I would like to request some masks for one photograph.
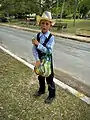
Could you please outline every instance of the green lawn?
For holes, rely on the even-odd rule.
[[[82,31],[85,30],[87,31],[84,31],[85,33],[90,35],[90,20],[83,19],[79,19],[77,20],[76,18],[75,27],[73,27],[73,19],[69,20],[71,19],[62,19],[62,22],[66,22],[68,27],[66,28],[68,29],[64,29],[63,32],[72,33],[74,34],[78,31],[84,32]],[[59,20],[58,19],[58,21],[59,21]]]
[[[68,33],[73,34],[77,34],[75,33],[80,34],[90,35],[90,20],[82,19],[76,19],[75,27],[73,27],[73,21],[75,20],[71,19],[62,19],[62,23],[63,22],[67,23],[67,28],[62,30],[63,31],[59,30],[58,30],[55,28],[53,26],[51,30],[57,32],[67,33],[70,34]],[[14,24],[20,26],[27,27],[35,29],[39,29],[41,27],[37,26],[34,26],[29,24],[29,23],[22,20],[21,21],[19,20],[12,20],[11,23],[8,24]],[[61,21],[59,19],[58,18],[57,22]]]
[[[46,98],[48,94],[48,90],[46,88],[46,93],[40,97],[39,98],[35,98],[33,95],[37,88],[38,88],[38,84],[37,77],[33,72],[33,71],[24,65],[5,53],[1,50],[0,51],[0,120],[90,120],[90,105],[88,105],[84,102],[77,98],[73,95],[64,90],[58,86],[56,84],[56,98],[53,102],[52,104],[48,105],[44,103],[44,101]]]

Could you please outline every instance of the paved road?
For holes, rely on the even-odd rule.
[[[85,43],[62,38],[58,37],[55,37],[56,45],[55,43],[54,52],[54,65],[57,69],[65,72],[70,74],[72,76],[76,78],[80,81],[90,86],[90,53],[90,45],[89,43]],[[13,28],[4,27],[0,27],[0,43],[4,44],[5,46],[6,47],[11,51],[30,62],[30,63],[34,61],[34,59],[32,53],[32,45],[31,40],[35,33],[23,31],[24,30],[17,30]]]

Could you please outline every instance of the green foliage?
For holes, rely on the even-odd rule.
[[[1,2],[1,6],[0,10],[3,11],[6,16],[11,15],[16,15],[20,14],[24,15],[26,13],[30,13],[28,14],[32,13],[34,13],[39,10],[37,8],[39,7],[36,7],[35,0],[31,1],[33,0],[29,1],[31,0],[5,0]]]
[[[22,15],[20,16],[25,16],[25,14],[30,14],[34,13],[38,14],[42,14],[43,11],[48,10],[52,12],[52,13],[57,15],[58,12],[58,16],[59,14],[60,16],[62,11],[62,17],[64,18],[69,15],[73,14],[75,11],[75,4],[77,5],[76,8],[77,9],[76,12],[77,14],[78,12],[79,16],[85,17],[88,12],[89,12],[90,8],[90,0],[64,0],[66,1],[62,0],[0,0],[0,5],[1,3],[0,10],[0,14],[3,14],[4,16],[8,16],[12,15],[17,16]],[[63,2],[64,2],[64,6],[63,6]],[[62,9],[62,5],[63,7]]]
[[[90,10],[87,14],[90,19]]]
[[[90,1],[88,0],[79,0],[77,9],[80,15],[80,17],[81,15],[83,19],[89,11],[90,9]]]
[[[74,14],[70,14],[65,17],[68,19],[72,19],[74,16]],[[79,18],[79,13],[76,13],[76,18]]]

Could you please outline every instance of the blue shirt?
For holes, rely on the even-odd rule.
[[[46,46],[46,47],[42,45],[44,43],[45,39],[49,37],[50,31],[48,31],[48,33],[47,31],[44,35],[41,31],[39,36],[40,40],[39,45],[38,44],[37,49],[35,45],[33,45],[32,50],[34,56],[36,61],[40,60],[39,59],[39,56],[37,50],[38,48],[41,52],[46,53],[49,51],[51,53],[52,53],[54,44],[55,43],[53,34],[47,43]],[[37,35],[36,33],[35,39],[37,39]],[[48,49],[47,50],[47,48],[48,48]]]

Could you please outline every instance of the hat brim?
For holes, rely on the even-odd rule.
[[[50,21],[52,26],[56,23],[55,22],[54,20],[47,19],[49,18],[40,17],[39,14],[36,18],[37,24],[41,24],[40,23],[41,20],[45,20]]]

